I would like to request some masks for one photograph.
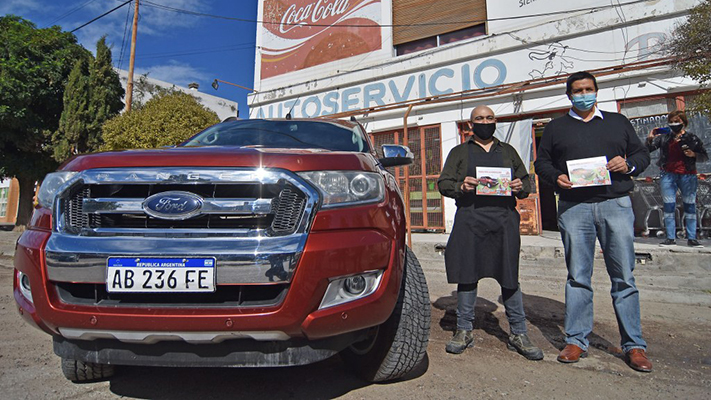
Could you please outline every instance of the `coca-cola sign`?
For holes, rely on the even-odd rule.
[[[286,73],[381,49],[381,0],[265,0],[263,7],[263,23],[261,47],[261,78],[265,79]]]

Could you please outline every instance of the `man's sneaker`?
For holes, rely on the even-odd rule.
[[[672,246],[676,245],[676,244],[675,240],[671,239],[665,239],[664,241],[660,243],[660,246]]]
[[[530,360],[540,360],[544,358],[542,350],[534,345],[531,341],[527,334],[513,334],[509,335],[508,340],[507,346],[509,350],[515,350],[526,358]]]
[[[688,246],[691,247],[702,248],[704,247],[698,240],[694,239],[689,239],[687,242]]]
[[[453,337],[446,346],[446,352],[454,354],[461,354],[466,348],[473,347],[473,332],[470,330],[465,330],[457,329]]]

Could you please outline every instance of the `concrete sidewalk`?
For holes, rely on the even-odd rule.
[[[686,246],[686,239],[677,239],[677,246],[663,247],[658,246],[662,239],[652,238],[635,238],[635,251],[638,263],[643,264],[652,262],[667,265],[683,263],[696,266],[700,263],[711,265],[711,242],[705,240],[701,242],[706,248],[694,248]],[[521,262],[551,259],[559,259],[560,262],[564,262],[564,249],[559,232],[551,231],[544,231],[540,236],[521,236]],[[441,255],[446,245],[449,234],[414,233],[412,237],[412,247],[417,256],[425,260],[434,258]],[[598,253],[597,258],[602,258],[601,250],[597,242]]]

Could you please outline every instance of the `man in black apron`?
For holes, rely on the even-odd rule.
[[[472,111],[470,127],[474,134],[464,143],[455,147],[448,156],[438,182],[440,194],[456,199],[457,211],[445,254],[445,261],[448,283],[457,283],[457,327],[454,337],[446,346],[446,352],[458,354],[473,346],[473,324],[478,281],[483,278],[495,278],[501,286],[502,296],[511,333],[508,339],[508,348],[517,351],[528,359],[539,360],[543,358],[542,350],[532,344],[528,337],[522,300],[522,295],[519,285],[520,217],[516,209],[516,198],[525,199],[530,191],[530,182],[528,174],[516,150],[511,146],[493,137],[496,128],[494,112],[487,106],[479,106]]]

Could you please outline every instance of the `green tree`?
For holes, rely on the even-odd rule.
[[[63,96],[63,110],[60,118],[58,130],[53,135],[53,158],[61,163],[74,153],[87,151],[87,141],[89,126],[92,119],[89,108],[90,104],[90,85],[88,73],[88,63],[82,59],[76,63],[70,74]]]
[[[163,146],[175,145],[185,140],[197,132],[209,126],[219,122],[217,115],[200,104],[195,97],[183,92],[176,91],[160,94],[146,102],[143,107],[120,115],[106,122],[103,126],[103,150],[112,150],[136,148],[155,148]]]
[[[90,152],[98,150],[102,144],[101,133],[101,127],[105,121],[117,115],[123,107],[121,99],[124,93],[117,73],[112,66],[111,52],[105,42],[104,36],[97,43],[96,57],[88,63],[83,60],[77,63],[71,73],[64,93],[63,108],[58,131],[53,134],[53,154],[55,159],[61,163],[73,154]]]
[[[87,141],[87,145],[90,150],[97,150],[101,144],[101,128],[105,121],[115,116],[123,109],[124,105],[121,99],[125,92],[121,84],[118,74],[114,69],[112,60],[111,51],[106,44],[106,39],[104,35],[97,43],[96,56],[90,68],[90,76],[91,98],[89,110],[92,118],[89,128],[89,137]]]
[[[20,185],[20,198],[17,225],[27,225],[31,216],[35,182],[41,180],[45,174],[56,168],[57,162],[53,159],[50,140],[52,132],[57,130],[63,106],[63,94],[67,79],[76,62],[81,59],[89,59],[90,53],[78,44],[74,35],[61,31],[59,27],[39,29],[31,22],[20,17],[9,15],[0,18],[0,169],[5,177],[16,176]]]
[[[683,71],[685,75],[699,82],[703,87],[707,87],[711,82],[711,0],[704,0],[690,11],[690,15],[686,22],[676,27],[668,44],[668,51],[676,58],[675,67]],[[696,97],[692,103],[690,109],[702,112],[711,117],[711,91],[704,91]]]

